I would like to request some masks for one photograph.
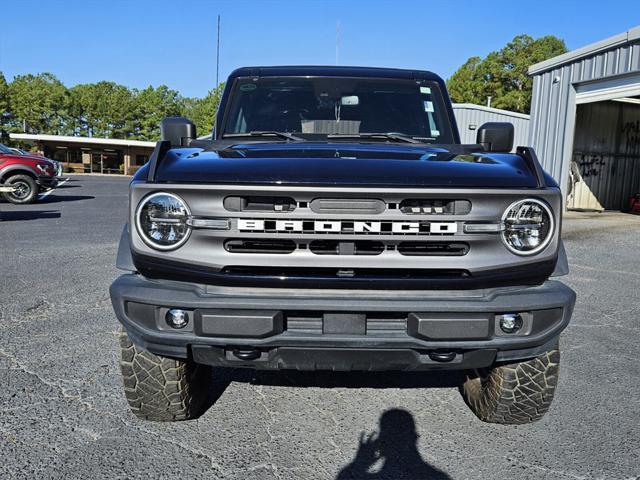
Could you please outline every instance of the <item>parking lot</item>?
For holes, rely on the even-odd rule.
[[[198,420],[172,424],[142,422],[131,415],[122,394],[116,334],[119,326],[112,311],[107,288],[118,272],[114,267],[117,243],[127,213],[127,177],[73,176],[67,183],[35,205],[17,206],[0,201],[0,465],[0,478],[254,478],[258,479],[347,478],[486,478],[640,478],[640,341],[640,217],[617,214],[573,214],[564,221],[564,237],[572,271],[565,281],[579,293],[573,321],[562,337],[562,373],[554,404],[546,417],[537,424],[513,427],[483,424],[469,411],[455,387],[458,377],[450,374],[272,373],[225,370],[215,372],[217,403]],[[380,432],[386,464],[372,462],[366,447],[359,449],[361,437],[379,431],[380,416],[394,420]]]

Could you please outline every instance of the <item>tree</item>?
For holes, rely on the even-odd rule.
[[[94,84],[83,84],[75,86],[70,90],[72,115],[74,119],[74,134],[93,137],[92,136],[112,138],[128,138],[134,135],[134,126],[136,115],[134,94],[126,87],[112,82],[102,81]]]
[[[135,130],[134,137],[141,140],[158,140],[160,136],[160,131],[159,126],[162,118],[169,116],[177,116],[181,115],[183,108],[183,100],[177,91],[169,89],[166,85],[162,85],[156,88],[151,86],[139,91],[134,91],[135,99]]]
[[[491,105],[495,107],[529,114],[530,109],[532,88],[532,80],[527,73],[529,66],[567,52],[564,41],[554,36],[546,36],[536,39],[526,35],[518,35],[501,50],[489,53],[483,60],[478,57],[472,57],[455,72],[447,81],[447,86],[453,102],[473,103],[483,105],[487,103],[488,96],[492,97]]]
[[[224,87],[224,83],[222,83],[216,88],[210,90],[206,96],[200,99],[196,98],[188,98],[184,99],[183,115],[191,119],[196,124],[197,134],[202,137],[212,132],[216,117],[218,108]]]
[[[8,85],[2,71],[0,71],[0,134],[9,130],[10,111],[9,108],[10,105],[8,95]]]
[[[66,87],[53,75],[49,73],[42,73],[37,75],[28,75],[16,76],[8,86],[8,97],[14,121],[23,124],[27,131],[39,133],[51,133],[55,134],[62,133],[68,120],[67,108],[69,104],[69,99]]]

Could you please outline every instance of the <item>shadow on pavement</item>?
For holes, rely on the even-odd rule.
[[[70,195],[60,196],[56,196],[54,193],[41,200],[38,200],[38,203],[44,204],[53,203],[67,202],[85,200],[94,199],[94,196],[74,196]]]
[[[450,479],[449,475],[427,463],[420,454],[417,448],[417,441],[419,437],[413,417],[410,412],[403,409],[389,409],[382,414],[379,421],[379,431],[368,434],[361,432],[358,450],[353,461],[341,470],[336,477],[337,480],[354,479],[410,479],[443,480]]]
[[[49,219],[60,218],[61,216],[60,212],[55,210],[36,210],[32,211],[26,210],[24,211],[18,211],[0,212],[0,221],[6,222],[9,221],[34,220],[37,219]]]

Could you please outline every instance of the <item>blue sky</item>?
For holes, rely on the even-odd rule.
[[[320,0],[316,1],[244,0],[223,1],[111,0],[95,1],[15,0],[3,2],[0,32],[0,70],[9,78],[21,74],[49,71],[69,86],[80,83],[111,80],[133,87],[165,84],[188,96],[203,96],[215,83],[216,15],[222,15],[220,71],[221,81],[233,68],[248,65],[295,64],[336,64],[336,24],[340,23],[339,64],[430,69],[446,78],[471,55],[482,56],[503,46],[517,34],[526,33],[535,37],[551,34],[564,38],[570,50],[621,32],[640,23],[638,0],[620,1],[432,1]]]

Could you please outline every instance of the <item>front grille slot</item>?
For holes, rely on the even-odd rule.
[[[363,241],[347,242],[327,240],[318,240],[310,243],[309,248],[312,253],[319,255],[380,255],[385,249],[383,242],[367,241]]]
[[[224,208],[229,211],[234,212],[254,211],[259,212],[290,212],[296,209],[296,202],[292,197],[269,196],[231,196],[224,199]]]
[[[223,273],[248,277],[254,276],[279,277],[299,277],[320,279],[324,278],[343,279],[392,279],[431,280],[454,280],[470,277],[470,273],[466,270],[460,269],[430,269],[384,268],[365,268],[343,269],[327,267],[317,267],[313,268],[301,267],[274,267],[252,266],[226,266],[220,271]]]
[[[296,250],[296,242],[289,240],[255,240],[233,239],[231,240],[227,240],[224,245],[226,250],[231,253],[258,254],[289,254]]]
[[[380,214],[385,211],[386,205],[384,201],[377,199],[327,199],[319,198],[311,201],[309,206],[314,213],[321,214]]]
[[[420,214],[443,215],[467,215],[471,210],[471,202],[467,200],[443,199],[404,199],[400,205],[400,211],[405,214],[414,215]]]
[[[401,255],[410,256],[462,256],[467,254],[469,250],[469,244],[462,242],[403,242],[398,245],[397,250]]]

